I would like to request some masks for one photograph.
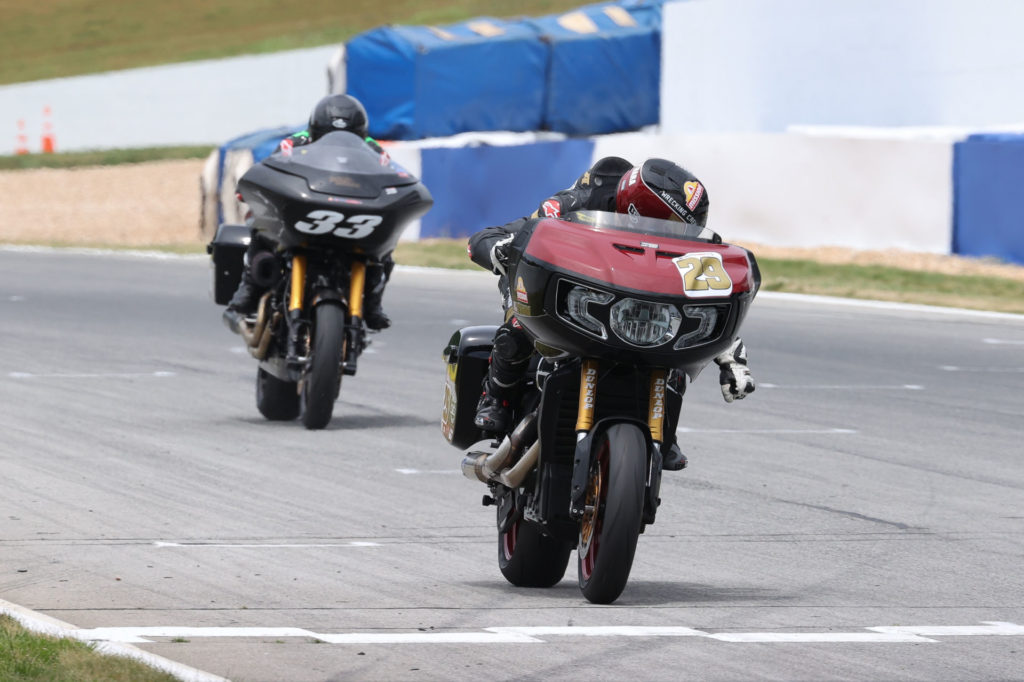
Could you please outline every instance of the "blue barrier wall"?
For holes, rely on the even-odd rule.
[[[953,179],[954,183],[953,236],[952,252],[960,255],[995,257],[1009,262],[1024,264],[1024,134],[983,134],[971,136],[954,146]]]
[[[381,27],[355,37],[347,44],[347,91],[363,103],[369,115],[371,135],[380,139],[401,140],[448,136],[467,131],[529,131],[540,130],[548,49],[533,29],[525,24],[484,17],[445,27]]]
[[[422,218],[420,238],[468,236],[484,227],[503,224],[531,213],[550,195],[571,185],[591,165],[593,150],[592,140],[578,139],[513,146],[488,146],[423,149],[422,156],[421,178],[436,199],[433,208]]]
[[[553,15],[527,20],[550,47],[543,125],[547,129],[572,135],[589,135],[631,130],[658,123],[660,95],[660,63],[661,45],[660,2],[639,3],[628,1],[587,6],[563,15]]]

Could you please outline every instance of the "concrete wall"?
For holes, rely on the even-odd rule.
[[[746,240],[782,246],[839,246],[863,249],[896,248],[923,252],[948,253],[951,242],[952,180],[952,142],[935,140],[870,139],[765,133],[761,134],[615,135],[596,139],[594,157],[617,154],[635,162],[648,157],[665,157],[693,171],[706,185],[711,202],[709,225],[727,239]]]
[[[689,0],[664,5],[661,99],[661,123],[665,133],[724,132],[782,132],[792,125],[931,126],[992,127],[1024,122],[1024,45],[1024,3],[1017,0],[865,0],[839,2],[831,0]]]
[[[196,62],[10,85],[0,87],[0,155],[13,154],[17,143],[17,122],[24,119],[29,151],[39,152],[44,122],[43,109],[50,106],[57,151],[179,145],[216,145],[247,131],[280,126],[302,125],[316,101],[327,92],[327,65],[336,47],[323,47],[264,55]]]

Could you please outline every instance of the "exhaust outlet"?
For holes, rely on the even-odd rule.
[[[501,481],[501,472],[519,456],[526,444],[532,442],[536,453],[533,458],[534,464],[539,450],[539,441],[537,441],[537,413],[533,412],[523,419],[510,436],[506,436],[494,453],[470,453],[463,459],[461,467],[463,473],[467,478],[476,479],[482,482]],[[533,464],[524,467],[520,479],[524,478]]]

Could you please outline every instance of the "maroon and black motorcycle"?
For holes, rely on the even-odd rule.
[[[693,225],[606,212],[580,211],[558,219],[543,218],[530,221],[514,238],[515,261],[508,273],[511,309],[533,340],[535,352],[524,396],[516,405],[512,432],[495,437],[476,428],[473,419],[497,326],[473,326],[456,331],[444,351],[447,368],[441,431],[452,445],[465,450],[484,440],[487,450],[470,452],[462,462],[463,474],[490,487],[482,502],[497,508],[498,564],[503,576],[515,586],[550,587],[562,580],[573,548],[577,550],[578,584],[585,598],[594,603],[615,602],[627,584],[639,535],[656,520],[662,469],[662,446],[666,443],[667,381],[680,372],[694,379],[703,367],[732,343],[760,285],[760,273],[752,252],[723,242],[712,230]]]

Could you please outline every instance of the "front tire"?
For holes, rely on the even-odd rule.
[[[300,413],[300,396],[295,382],[282,381],[263,369],[259,367],[256,382],[256,401],[259,412],[267,419],[273,421],[290,421],[298,417]]]
[[[586,503],[588,507],[581,522],[578,549],[578,580],[580,589],[589,602],[601,604],[612,603],[620,596],[628,580],[642,523],[647,453],[647,442],[641,430],[633,424],[615,424],[602,434],[597,444],[597,453],[589,476]]]
[[[326,303],[318,306],[314,309],[314,332],[311,350],[311,359],[308,371],[302,382],[302,421],[307,429],[323,429],[331,420],[334,403],[340,391],[345,335],[345,311],[338,305]]]
[[[498,533],[498,564],[503,576],[513,585],[520,587],[551,587],[558,583],[564,576],[572,549],[571,544],[543,534],[537,527],[519,518],[505,530]]]

